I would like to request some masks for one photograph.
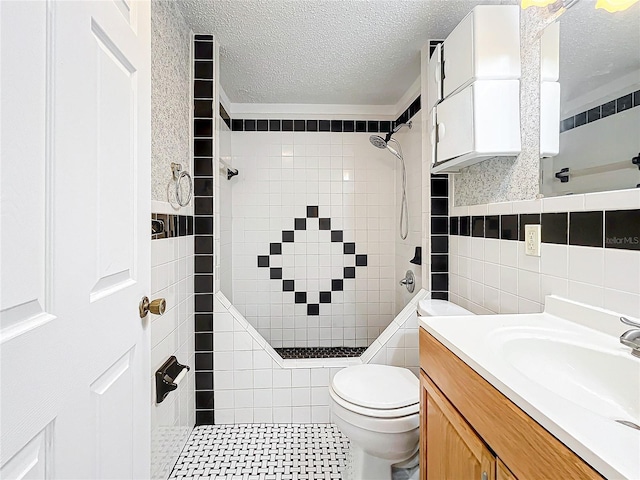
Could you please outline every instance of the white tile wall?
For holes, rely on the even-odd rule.
[[[395,314],[399,313],[416,292],[422,288],[422,267],[408,262],[414,257],[415,247],[422,245],[422,120],[422,110],[412,117],[412,126],[410,130],[405,127],[393,136],[401,143],[407,172],[407,198],[409,217],[409,231],[406,239],[402,240],[399,234],[400,209],[402,190],[402,178],[400,161],[388,152],[388,160],[396,163],[396,197],[395,201],[396,215],[396,222],[394,226],[395,252]],[[413,271],[416,281],[416,289],[413,294],[408,292],[406,288],[398,283],[404,277],[408,269]]]
[[[241,174],[232,180],[233,303],[272,346],[367,346],[390,324],[395,313],[395,249],[397,218],[395,173],[399,171],[398,162],[387,152],[372,147],[365,133],[283,132],[232,132],[233,165]],[[294,304],[294,292],[282,292],[282,281],[269,279],[269,268],[257,268],[257,255],[269,255],[269,242],[281,242],[281,231],[294,229],[294,218],[306,218],[306,206],[318,205],[320,218],[331,218],[331,229],[344,231],[344,242],[356,242],[356,253],[368,255],[368,267],[356,267],[356,279],[344,279],[344,292],[332,292],[332,304],[320,304],[320,315],[307,317],[305,304]],[[283,279],[296,279],[296,291],[307,291],[309,303],[318,303],[318,291],[331,291],[330,279],[343,279],[343,266],[354,266],[355,257],[342,252],[343,244],[330,242],[330,231],[318,231],[317,220],[312,219],[306,231],[295,231],[296,243],[283,243],[283,256],[271,256],[272,264],[283,268]]]
[[[259,333],[229,301],[222,293],[216,294],[214,302],[215,315],[214,336],[226,340],[214,343],[215,424],[274,422],[279,423],[324,423],[330,421],[330,416],[328,387],[334,374],[346,366],[364,363],[374,363],[407,367],[417,375],[419,371],[417,301],[427,296],[427,291],[421,290],[373,343],[361,358],[341,359],[322,359],[282,360]]]
[[[220,290],[229,298],[233,298],[233,284],[232,280],[233,264],[232,219],[233,206],[232,187],[232,181],[227,180],[226,171],[216,177],[218,182],[218,198],[221,205],[218,217],[219,223],[219,233],[217,237],[219,241],[219,267],[218,274]],[[218,126],[219,151],[220,159],[230,165],[234,162],[231,155],[231,131],[218,114],[216,121]]]
[[[541,257],[533,257],[524,255],[524,242],[517,241],[450,236],[450,300],[478,314],[497,313],[531,313],[543,311],[544,296],[552,294],[635,317],[640,317],[640,251],[548,244],[541,244]],[[640,191],[633,190],[549,198],[533,201],[505,203],[467,207],[455,207],[450,215],[455,216],[479,214],[486,211],[490,214],[529,213],[577,211],[600,209],[625,209],[640,208]]]
[[[152,396],[151,422],[152,426],[152,478],[157,479],[167,478],[195,423],[194,350],[193,243],[193,236],[171,238],[151,241],[151,298],[166,298],[167,310],[163,316],[150,315],[151,327],[151,369],[150,374],[153,387]],[[186,364],[191,368],[177,390],[169,394],[161,404],[155,404],[155,372],[171,355],[175,355],[180,363]]]

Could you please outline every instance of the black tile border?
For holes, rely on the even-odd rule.
[[[640,209],[626,209],[622,210],[611,210],[560,212],[546,213],[473,216],[474,220],[484,218],[484,226],[490,221],[494,223],[499,217],[500,229],[500,238],[504,240],[524,240],[524,226],[528,224],[542,224],[542,234],[541,243],[576,246],[585,246],[597,248],[609,248],[640,251]],[[449,236],[470,236],[468,231],[463,233],[462,224],[469,224],[471,217],[467,216],[459,217],[454,215],[450,219]],[[479,238],[497,238],[494,229],[484,228],[484,235],[473,235]]]
[[[432,207],[431,218],[430,250],[429,254],[431,281],[431,299],[449,300],[449,253],[449,227],[454,228],[448,215],[449,205],[449,179],[447,174],[432,174],[430,181],[430,203]],[[455,228],[457,233],[458,222],[456,222]]]
[[[189,236],[194,235],[194,217],[190,216],[169,214],[152,213],[151,216],[151,236],[152,240]],[[159,231],[159,233],[154,233],[154,231]]]
[[[613,100],[608,101],[600,105],[561,120],[560,125],[560,133],[603,119],[609,116],[617,114],[632,108],[640,106],[640,90],[636,90]]]
[[[304,119],[271,119],[267,120],[259,119],[230,119],[225,109],[223,119],[232,131],[260,131],[279,132],[283,131],[290,132],[315,132],[352,133],[388,133],[398,125],[407,122],[421,110],[421,98],[419,94],[410,105],[394,121],[388,120],[376,120]],[[220,103],[221,116],[224,108]]]
[[[569,234],[569,245],[576,245],[598,247],[603,247],[604,235],[603,233],[604,225],[603,217],[604,211],[581,211],[579,212],[569,212],[570,221]]]
[[[209,97],[209,85],[202,86],[201,80],[194,79],[193,87],[194,99],[193,141],[194,151],[194,215],[192,222],[195,231],[194,242],[194,310],[195,334],[196,416],[196,425],[214,424],[213,341],[214,278],[214,227],[213,204],[214,183],[213,138],[197,138],[197,134],[205,135],[210,124],[212,132],[215,124],[215,116],[219,115],[228,127],[233,130],[234,124],[223,105],[219,103],[217,112],[213,107],[213,99]],[[194,52],[198,53],[193,60],[195,69],[206,60],[213,60],[212,36],[198,34],[194,39]],[[210,76],[209,83],[213,82],[213,75]]]
[[[559,213],[542,213],[541,218],[541,242],[554,244],[565,245],[568,243],[568,213],[564,212]]]
[[[231,118],[227,112],[224,106],[220,103],[219,104],[219,114],[222,119],[229,129],[231,129]]]

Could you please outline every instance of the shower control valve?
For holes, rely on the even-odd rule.
[[[400,281],[399,283],[400,285],[404,285],[407,289],[409,293],[413,293],[415,289],[415,277],[412,271],[408,269],[405,275],[405,278]]]

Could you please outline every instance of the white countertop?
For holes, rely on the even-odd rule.
[[[544,380],[544,385],[528,376],[527,371],[536,376],[536,368],[545,369],[544,360],[539,366],[535,363],[536,357],[545,359],[547,352],[539,351],[528,357],[520,351],[500,347],[511,339],[522,340],[529,331],[534,340],[558,339],[599,349],[611,358],[624,362],[627,372],[637,373],[636,378],[618,378],[615,371],[599,372],[605,380],[603,389],[622,381],[640,390],[640,360],[627,361],[627,356],[633,359],[629,348],[620,344],[618,336],[628,328],[620,323],[615,313],[589,307],[554,297],[547,297],[545,313],[535,314],[430,317],[419,317],[420,325],[513,402],[600,473],[608,479],[640,479],[640,431],[614,422],[611,416],[640,423],[635,414],[618,408],[600,408],[597,390],[592,383],[584,388],[592,388],[577,403],[571,400],[571,386],[551,369],[537,371]],[[571,374],[572,362],[562,358],[561,371]],[[515,351],[519,356],[521,368],[514,366],[513,359],[505,358]],[[585,371],[584,363],[591,362],[588,358],[577,358],[575,362],[582,362],[577,375]],[[583,399],[588,397],[592,399],[591,403]]]

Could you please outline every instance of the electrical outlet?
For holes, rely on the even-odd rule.
[[[540,256],[541,230],[541,225],[525,225],[525,254],[531,256]]]

